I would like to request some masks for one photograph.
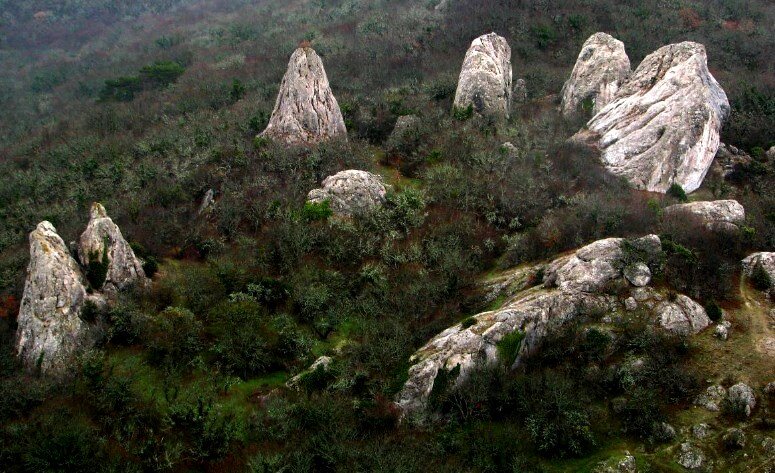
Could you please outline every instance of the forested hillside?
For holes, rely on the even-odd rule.
[[[771,471],[775,466],[775,291],[766,258],[741,265],[743,257],[775,248],[775,4],[766,0],[521,1],[497,0],[406,0],[0,1],[0,356],[0,471],[686,471],[683,458],[703,455],[695,471]],[[561,93],[585,41],[598,31],[622,41],[634,71],[643,58],[669,44],[691,41],[705,45],[708,69],[728,97],[729,113],[720,131],[723,144],[701,187],[687,196],[679,185],[665,193],[641,191],[605,168],[596,149],[571,140],[593,116],[586,101],[577,114],[560,114]],[[416,362],[435,350],[425,345],[451,326],[477,333],[490,311],[541,312],[520,295],[553,297],[562,291],[567,261],[595,264],[596,259],[614,268],[585,296],[597,298],[538,341],[517,330],[497,342],[498,365],[477,367],[464,380],[449,362],[435,373],[423,414],[411,419],[401,408]],[[62,376],[45,376],[46,360],[30,363],[17,356],[25,281],[58,240],[74,274],[84,273],[77,323],[91,328],[93,342],[64,364]],[[347,135],[297,147],[265,135],[291,55],[298,49],[321,60],[336,103]],[[510,49],[509,116],[495,119],[452,104],[471,41],[492,31],[504,38]],[[364,170],[375,208],[348,216],[329,199],[307,199],[312,189],[326,191],[326,178],[345,170]],[[698,217],[685,218],[665,208],[679,203],[735,199],[745,211],[722,231]],[[689,313],[684,297],[706,314],[708,330],[662,331],[649,318],[665,303]],[[113,221],[128,244],[121,249],[139,283],[127,290],[110,271],[100,224],[119,242]],[[696,400],[718,385],[724,390],[714,412]],[[732,394],[739,382],[753,387],[754,407]],[[601,239],[609,246],[588,258],[578,249]],[[637,285],[628,270],[638,265],[649,281]],[[646,234],[658,249],[637,246]]]

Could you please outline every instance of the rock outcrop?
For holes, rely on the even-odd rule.
[[[619,89],[629,76],[631,72],[631,65],[622,42],[605,33],[594,33],[583,45],[570,77],[563,87],[561,94],[561,110],[564,115],[571,115],[579,112],[586,106],[590,107],[593,114],[597,113],[612,100]]]
[[[492,289],[497,294],[506,294],[511,296],[500,309],[479,314],[438,334],[412,356],[408,379],[395,401],[405,415],[419,414],[425,407],[440,369],[452,370],[459,366],[458,383],[479,366],[503,362],[498,345],[508,335],[520,332],[522,339],[515,359],[506,361],[514,367],[520,364],[522,358],[536,351],[546,335],[571,320],[592,312],[605,312],[618,303],[615,297],[604,294],[602,290],[613,282],[625,283],[624,270],[631,257],[627,248],[635,248],[649,261],[657,261],[661,252],[661,243],[657,235],[650,235],[625,244],[625,239],[613,238],[597,241],[578,250],[574,253],[554,260],[544,271],[543,284],[524,290],[519,289],[524,287],[527,275],[535,273],[530,268],[518,270],[516,275],[493,281]],[[506,289],[515,285],[518,290],[514,295]]]
[[[589,121],[585,129],[576,134],[573,141],[587,144],[600,151],[603,164],[613,174],[624,177],[637,188],[655,192],[665,192],[674,183],[681,185],[685,191],[692,192],[700,186],[713,160],[719,145],[719,131],[730,110],[727,96],[708,70],[705,47],[689,41],[662,47],[646,57],[609,103]]]
[[[728,389],[727,400],[732,410],[739,413],[743,414],[747,417],[749,417],[756,405],[756,399],[751,387],[744,383],[738,383]]]
[[[387,190],[384,184],[382,177],[365,171],[357,170],[345,170],[324,179],[321,188],[310,191],[307,198],[309,202],[320,203],[328,201],[331,209],[335,214],[350,217],[365,213],[384,203]]]
[[[695,334],[710,326],[710,320],[704,308],[699,304],[690,298],[681,294],[677,294],[674,300],[663,301],[656,309],[659,319],[660,325],[665,329],[673,333],[685,335]]]
[[[510,113],[512,85],[511,50],[506,40],[493,32],[479,37],[474,40],[466,53],[459,78],[453,106],[458,109],[464,109],[471,107],[476,114],[495,119],[508,118]]]
[[[261,135],[290,145],[312,144],[332,138],[346,138],[345,123],[336,99],[332,93],[322,61],[315,51],[309,47],[300,47],[291,56],[287,70],[282,80],[275,106],[268,125]]]
[[[666,219],[674,219],[679,222],[684,222],[688,219],[693,219],[705,226],[708,230],[720,232],[737,232],[739,228],[745,221],[745,208],[735,200],[718,200],[716,201],[703,201],[672,205],[665,208],[664,213]]]
[[[65,372],[79,349],[89,342],[89,325],[80,318],[85,302],[92,297],[87,295],[85,278],[79,266],[52,224],[44,220],[29,234],[30,250],[30,260],[18,320],[16,351],[25,367],[31,371],[39,370],[42,374],[55,375]]]
[[[744,274],[748,277],[753,277],[756,269],[760,266],[768,276],[771,284],[775,284],[775,252],[758,252],[750,255],[741,261]]]
[[[78,257],[82,265],[87,268],[95,259],[103,264],[107,263],[107,269],[103,286],[93,288],[99,290],[101,289],[110,294],[123,290],[131,286],[145,284],[146,278],[140,261],[135,255],[129,244],[124,238],[119,228],[107,214],[104,207],[98,203],[94,203],[91,208],[90,219],[85,230],[80,237],[78,245]]]
[[[419,136],[420,117],[414,115],[403,115],[398,118],[391,134],[387,141],[386,148],[392,151],[403,151],[417,143]]]

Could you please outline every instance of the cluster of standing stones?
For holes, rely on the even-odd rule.
[[[648,55],[633,72],[622,42],[604,33],[596,33],[585,42],[572,72],[561,93],[561,114],[592,113],[592,118],[571,140],[599,151],[602,162],[609,171],[626,179],[636,188],[663,193],[675,182],[690,192],[699,187],[719,148],[719,130],[730,109],[725,93],[708,70],[705,48],[691,41],[665,46]],[[711,325],[703,307],[686,295],[667,296],[650,285],[652,268],[662,251],[659,236],[649,235],[629,242],[616,237],[597,241],[534,270],[543,276],[533,288],[524,283],[499,309],[482,313],[437,335],[412,356],[409,377],[395,402],[406,416],[423,412],[439,370],[460,367],[459,384],[478,365],[499,362],[498,342],[509,334],[519,331],[525,337],[512,366],[518,366],[524,357],[537,350],[547,333],[591,311],[624,312],[644,308],[653,315],[655,325],[676,333],[695,334]],[[28,369],[50,374],[65,372],[76,354],[90,343],[90,325],[80,317],[87,303],[109,305],[118,292],[148,283],[139,260],[100,204],[94,204],[87,228],[72,254],[49,222],[42,222],[30,235],[30,261],[19,317],[16,351]],[[313,49],[303,45],[292,54],[267,128],[259,135],[291,147],[348,137],[344,121],[321,60]],[[504,38],[492,32],[475,39],[465,55],[454,100],[455,109],[467,109],[491,120],[509,118],[514,92],[510,47]],[[362,170],[346,170],[328,177],[307,196],[310,203],[328,203],[335,214],[348,218],[356,216],[384,204],[387,189],[381,177]],[[714,231],[736,232],[746,219],[742,205],[732,200],[675,205],[665,209],[666,218],[694,219]],[[741,262],[746,275],[761,267],[775,280],[775,253],[759,252]],[[90,287],[84,272],[93,258],[107,259],[105,283],[99,288]],[[405,133],[419,121],[415,116],[400,117],[394,135]],[[625,299],[607,294],[602,289],[613,282],[628,287]],[[524,96],[524,81],[519,80],[516,95]],[[203,211],[215,204],[211,190]],[[632,247],[642,259],[632,260]]]

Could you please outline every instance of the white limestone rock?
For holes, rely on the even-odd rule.
[[[384,204],[387,190],[381,176],[359,170],[345,170],[324,179],[321,188],[310,191],[307,198],[308,202],[321,203],[328,200],[331,209],[335,214],[350,217],[362,214]]]
[[[512,83],[511,50],[506,40],[493,32],[479,37],[474,40],[466,53],[459,78],[453,106],[458,109],[464,109],[471,106],[477,114],[492,118],[508,118],[510,114]]]
[[[78,245],[78,258],[85,269],[95,256],[99,262],[106,256],[108,260],[107,275],[103,286],[94,290],[102,290],[111,295],[135,285],[144,286],[147,281],[141,262],[135,255],[129,244],[124,238],[119,228],[107,214],[105,209],[100,203],[93,203],[90,212],[90,219],[85,230],[80,237]]]
[[[710,320],[707,315],[705,309],[699,304],[687,296],[678,293],[674,301],[667,300],[658,305],[656,309],[658,316],[659,325],[663,328],[673,333],[686,335],[698,333],[710,325]]]
[[[722,386],[718,385],[714,385],[709,387],[695,399],[695,405],[700,406],[711,412],[715,412],[719,411],[720,405],[726,396],[728,391]]]
[[[627,79],[631,73],[631,65],[622,42],[607,34],[598,32],[592,35],[583,45],[570,77],[563,87],[561,94],[561,110],[564,115],[572,115],[581,111],[584,101],[591,101],[593,114],[597,113],[612,100],[621,86]]]
[[[730,387],[727,393],[727,400],[734,409],[744,413],[746,417],[750,416],[756,405],[756,401],[755,396],[751,387],[744,383],[738,383],[731,387]]]
[[[85,304],[88,299],[101,304],[98,298],[87,295],[85,278],[79,266],[52,224],[44,220],[29,234],[30,250],[30,260],[18,320],[16,339],[16,352],[25,367],[30,371],[39,371],[43,374],[56,376],[65,373],[79,351],[90,343],[89,325],[79,317]]]
[[[300,47],[291,56],[287,70],[282,80],[274,109],[267,128],[259,135],[291,145],[314,144],[325,140],[337,138],[346,139],[345,123],[336,99],[333,94],[321,59],[311,47]]]
[[[705,460],[705,456],[702,450],[688,442],[686,442],[681,444],[680,448],[680,452],[676,460],[683,467],[690,470],[696,470],[703,467]]]
[[[612,101],[589,121],[586,128],[573,137],[578,142],[585,143],[599,150],[603,164],[613,174],[624,177],[636,188],[663,193],[675,182],[687,192],[692,192],[700,186],[713,160],[719,145],[719,131],[730,110],[726,94],[708,70],[706,52],[703,45],[690,41],[662,47],[645,58],[629,79],[618,91]]]
[[[665,208],[664,215],[666,219],[674,219],[679,222],[683,221],[687,218],[691,219],[695,219],[709,230],[719,232],[737,232],[739,228],[745,221],[745,210],[743,206],[735,200],[719,200],[715,201],[703,201],[672,205]]]
[[[642,287],[648,285],[651,280],[652,275],[648,266],[643,261],[626,266],[624,270],[624,276],[633,286]]]

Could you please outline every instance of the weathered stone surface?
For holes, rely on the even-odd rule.
[[[323,180],[321,188],[310,191],[307,198],[309,202],[321,203],[329,200],[330,207],[334,213],[345,216],[353,216],[365,213],[374,208],[381,205],[385,202],[386,190],[382,177],[365,171],[355,170],[346,170],[330,176]]]
[[[720,143],[709,174],[715,175],[718,179],[724,179],[729,178],[735,172],[738,167],[750,165],[753,159],[751,156],[733,146]]]
[[[775,284],[775,252],[760,252],[756,253],[753,253],[741,261],[744,273],[748,277],[752,276],[756,267],[760,265],[769,276],[771,281]]]
[[[658,321],[661,327],[671,332],[681,334],[695,334],[703,330],[710,324],[710,320],[702,306],[685,295],[678,294],[674,301],[663,301],[656,309],[659,318]]]
[[[102,289],[107,293],[114,293],[135,285],[144,285],[147,281],[140,261],[135,255],[129,244],[124,238],[119,228],[107,214],[103,206],[97,202],[91,206],[90,219],[86,228],[80,237],[78,245],[78,258],[83,266],[87,267],[93,258],[104,262],[103,258],[106,256],[108,260],[107,275],[102,288],[93,288],[98,290]]]
[[[276,103],[267,128],[262,132],[262,136],[293,145],[311,144],[334,138],[346,138],[346,130],[343,117],[336,99],[332,93],[322,61],[315,51],[309,47],[300,47],[291,56],[286,73],[282,80]]]
[[[638,473],[636,459],[629,451],[625,451],[623,457],[619,458],[615,457],[601,463],[595,468],[594,473]]]
[[[705,392],[699,395],[695,401],[695,404],[704,408],[709,411],[715,412],[719,410],[722,400],[726,397],[727,391],[723,386],[715,385],[707,388]]]
[[[513,82],[514,84],[512,96],[513,103],[521,104],[527,102],[528,98],[528,94],[527,85],[525,79],[520,78]]]
[[[43,221],[29,234],[30,250],[30,260],[19,314],[16,341],[16,352],[27,369],[49,375],[57,375],[65,372],[80,349],[89,343],[89,326],[79,316],[87,299],[85,280],[82,271],[51,223]]]
[[[765,154],[769,161],[770,160],[775,160],[775,146],[773,146],[769,148],[769,149]]]
[[[718,200],[716,201],[703,201],[672,205],[665,208],[664,213],[666,219],[674,219],[679,222],[683,221],[687,218],[696,220],[710,230],[722,232],[735,232],[739,230],[739,226],[745,222],[745,208],[735,200]]]
[[[464,109],[471,106],[475,112],[483,116],[494,118],[508,118],[510,113],[512,85],[511,50],[506,40],[493,32],[479,37],[473,41],[466,54],[459,78],[453,107]]]
[[[198,211],[198,215],[201,215],[211,210],[215,203],[215,194],[213,189],[208,189],[203,198],[200,206]]]
[[[672,183],[680,184],[686,192],[692,192],[700,186],[713,160],[719,145],[719,131],[730,110],[726,95],[708,70],[706,53],[703,45],[690,41],[662,47],[645,58],[627,82],[623,84],[612,101],[589,121],[586,128],[573,137],[576,141],[586,143],[601,151],[601,161],[611,173],[627,178],[634,187],[655,192],[666,192]]]
[[[625,303],[625,309],[628,311],[634,311],[638,308],[638,304],[635,298],[633,297],[629,297],[625,300],[624,305]]]
[[[631,72],[630,62],[622,42],[605,33],[594,33],[583,45],[570,77],[562,89],[561,110],[564,115],[571,115],[579,112],[585,102],[589,102],[592,106],[591,110],[593,114],[597,113],[614,98],[616,93],[629,76]]]
[[[722,340],[727,340],[729,336],[729,330],[731,326],[731,323],[727,321],[723,321],[717,325],[714,331],[714,336]]]
[[[624,276],[631,284],[637,287],[643,287],[649,284],[651,280],[651,272],[648,266],[642,262],[629,265],[624,269]]]
[[[746,416],[750,416],[752,411],[756,405],[756,400],[752,388],[744,383],[739,383],[729,388],[727,395],[727,400],[734,409],[744,413]]]
[[[612,303],[607,296],[595,293],[610,281],[623,278],[622,270],[624,253],[622,249],[623,239],[613,238],[595,242],[580,249],[572,255],[559,258],[550,264],[544,275],[544,285],[516,293],[502,308],[475,316],[476,323],[464,328],[460,323],[438,334],[412,356],[409,377],[397,399],[397,403],[405,414],[412,414],[423,410],[439,370],[460,367],[460,374],[456,382],[464,381],[469,373],[479,365],[501,362],[496,345],[504,336],[518,331],[525,334],[514,365],[518,365],[522,357],[530,354],[537,350],[546,334],[574,318],[591,310],[608,310]],[[640,247],[653,247],[653,239],[658,237],[651,235],[634,241]]]
[[[680,452],[676,459],[677,463],[678,463],[685,468],[691,470],[696,470],[702,467],[705,461],[705,454],[697,447],[688,442],[686,442],[680,445]]]
[[[710,435],[710,426],[705,423],[700,423],[692,426],[692,434],[695,438],[700,439],[704,439]]]

